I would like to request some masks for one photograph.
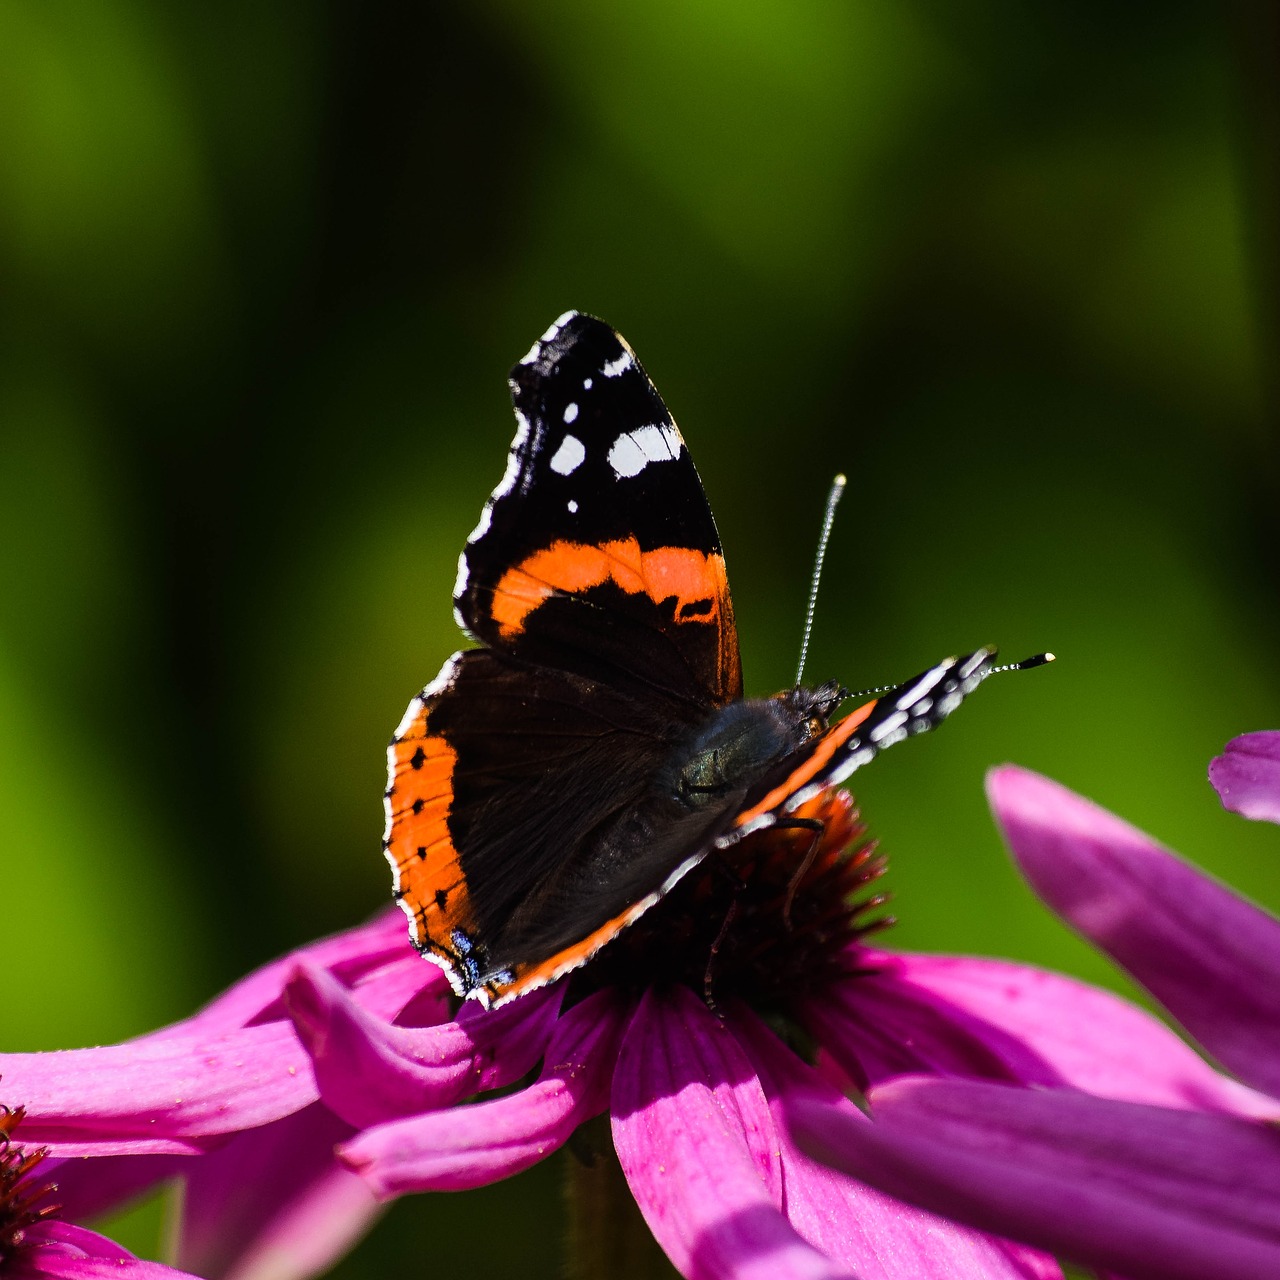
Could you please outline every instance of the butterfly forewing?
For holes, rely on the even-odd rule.
[[[740,663],[722,547],[699,477],[674,421],[631,349],[608,325],[587,315],[569,313],[556,322],[512,371],[510,385],[518,427],[503,478],[489,499],[460,559],[454,606],[460,623],[482,643],[531,664],[569,670],[644,698],[674,703],[673,713],[684,719],[742,696]]]

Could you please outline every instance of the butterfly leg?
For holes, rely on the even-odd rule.
[[[777,820],[774,829],[800,829],[812,831],[813,837],[804,857],[789,882],[782,913],[784,924],[788,932],[792,932],[794,927],[791,914],[793,903],[800,884],[812,866],[819,850],[826,828],[822,820],[801,818],[786,818]]]
[[[729,905],[719,930],[711,946],[704,975],[704,1002],[710,1011],[718,1017],[722,1016],[713,995],[714,972],[718,954],[739,912],[740,898],[747,886],[746,881],[720,856],[710,860],[710,868],[729,881],[732,891]]]

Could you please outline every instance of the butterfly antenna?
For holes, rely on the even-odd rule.
[[[988,676],[1010,671],[1019,671],[1033,669],[1056,661],[1056,655],[1051,652],[1044,652],[1019,661],[988,668],[981,678],[984,679]],[[891,685],[847,692],[845,696],[850,699],[876,695],[891,692],[901,686]]]
[[[1027,670],[1042,666],[1055,661],[1057,656],[1051,652],[1044,652],[1020,661],[993,667],[988,670],[987,675],[993,675],[1008,671],[1014,671]]]
[[[803,676],[812,626],[815,612],[818,589],[828,542],[837,506],[847,485],[847,478],[839,473],[834,479],[828,495],[823,525],[818,546],[812,579],[795,686],[799,687]]]

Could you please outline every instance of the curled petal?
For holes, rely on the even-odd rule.
[[[422,960],[415,948],[359,975],[349,987],[359,1004],[374,1016],[412,1026],[435,1025],[450,1018],[454,1003],[452,992],[438,967]]]
[[[624,1172],[650,1229],[679,1271],[690,1280],[825,1280],[850,1274],[805,1240],[783,1214],[782,1168],[769,1107],[751,1061],[729,1027],[713,1016],[691,992],[678,987],[665,994],[647,993],[626,1036],[615,1075],[612,1106],[614,1143]]]
[[[978,1042],[1002,1062],[1005,1079],[1046,1086],[1071,1086],[1099,1096],[1180,1108],[1229,1111],[1252,1117],[1280,1118],[1280,1103],[1218,1073],[1164,1023],[1145,1010],[1113,994],[1049,971],[1008,961],[971,957],[862,951],[861,960],[868,973],[848,981],[844,998],[859,1011],[864,1025],[881,1012],[891,1029],[904,1023],[910,1011],[924,1004],[957,1032],[961,1046]],[[997,1072],[936,1071],[936,1054],[919,1064],[941,1074],[1001,1077]],[[957,1065],[976,1061],[971,1054]],[[906,1040],[903,1054],[915,1046]]]
[[[792,1141],[785,1123],[787,1107],[802,1099],[835,1109],[852,1123],[869,1124],[860,1111],[787,1048],[750,1013],[738,1013],[735,1028],[758,1068],[774,1119],[785,1186],[786,1213],[792,1224],[810,1243],[866,1280],[1061,1280],[1062,1270],[1051,1257],[946,1221],[839,1174],[806,1155]]]
[[[48,1146],[53,1157],[129,1154],[192,1154],[216,1145],[211,1139],[275,1120],[311,1103],[317,1096],[309,1059],[288,1024],[267,1024],[209,1038],[165,1037],[93,1049],[0,1055],[0,1070],[6,1097],[23,1100],[28,1111],[22,1130],[24,1144]]]
[[[992,1233],[1010,1236],[1092,1267],[1110,1267],[1135,1280],[1255,1280],[1280,1274],[1280,1131],[1233,1117],[1114,1102],[1067,1090],[1033,1090],[985,1083],[903,1078],[871,1092],[873,1123],[855,1121],[836,1108],[802,1100],[788,1111],[794,1135],[813,1156],[888,1193]]]
[[[1218,792],[1224,807],[1250,819],[1280,823],[1280,731],[1264,731],[1241,735],[1228,742],[1222,755],[1213,759],[1209,766],[1209,779]]]
[[[369,1129],[341,1148],[340,1158],[384,1198],[415,1191],[471,1189],[508,1177],[527,1169],[561,1146],[581,1123],[599,1113],[607,1106],[609,1083],[626,1014],[610,992],[600,992],[583,1001],[559,1019],[538,1080],[523,1090],[507,1096],[395,1121]]]
[[[299,967],[287,984],[286,1003],[299,1037],[312,1055],[317,1086],[327,1106],[358,1129],[453,1104],[470,1094],[508,1084],[525,1074],[543,1053],[554,1027],[562,989],[546,988],[494,1011],[480,1010],[452,1022],[426,1027],[398,1027],[369,1014],[345,988],[323,970]]]
[[[176,1244],[176,1262],[185,1269],[210,1280],[302,1280],[329,1270],[365,1233],[383,1210],[365,1183],[335,1160],[334,1147],[352,1131],[318,1103],[276,1123],[241,1133],[211,1155],[185,1163],[187,1172]]]
[[[1246,1083],[1280,1096],[1280,922],[1168,851],[1135,828],[1053,782],[1011,765],[991,772],[987,785],[993,808],[1024,874],[1045,902],[1143,984],[1208,1052]]]

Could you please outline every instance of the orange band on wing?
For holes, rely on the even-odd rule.
[[[446,823],[453,798],[452,777],[457,757],[452,747],[440,736],[431,734],[426,722],[430,713],[424,709],[391,746],[392,776],[387,800],[390,819],[386,853],[395,870],[398,895],[411,920],[416,944],[446,953],[454,928],[469,929],[473,925],[465,880]]]
[[[523,630],[527,616],[554,595],[579,593],[611,581],[628,594],[645,594],[657,603],[674,597],[678,622],[684,609],[690,610],[689,621],[720,622],[721,603],[729,595],[723,556],[717,552],[705,553],[684,547],[666,547],[642,552],[637,538],[633,537],[595,545],[559,540],[505,572],[495,588],[492,615],[503,635],[511,636]]]
[[[854,732],[870,715],[879,700],[872,700],[857,709],[827,732],[809,758],[788,776],[786,780],[750,809],[740,813],[734,823],[734,827],[740,827],[776,808],[823,770],[837,750],[844,745]]]

